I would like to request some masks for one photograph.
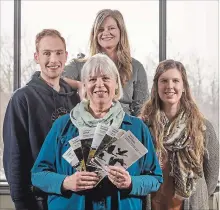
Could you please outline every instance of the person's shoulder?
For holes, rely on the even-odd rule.
[[[143,64],[139,61],[136,59],[132,57],[132,65],[138,67],[143,67]]]
[[[142,63],[134,58],[132,58],[132,68],[134,72],[143,71],[145,71]]]
[[[66,65],[65,66],[63,74],[63,76],[68,77],[70,76],[71,79],[74,79],[80,80],[80,75],[78,75],[75,79],[73,76],[73,75],[78,74],[79,74],[79,73],[83,67],[84,63],[85,65],[86,60],[84,59],[77,59],[75,58],[73,59]]]
[[[204,125],[207,127],[213,127],[212,123],[208,120],[209,119],[204,118]]]
[[[29,95],[30,91],[30,87],[27,85],[24,86],[20,88],[19,88],[13,92],[11,97],[13,101],[14,100],[26,100],[27,98],[30,94]]]
[[[138,125],[145,127],[146,126],[142,119],[138,117],[130,115],[126,113],[125,112],[124,121],[129,122],[135,126]]]
[[[70,120],[70,114],[68,113],[66,114],[61,116],[57,119],[55,120],[54,125],[54,126],[62,128],[64,128]]]
[[[150,136],[150,132],[149,128],[143,121],[143,120],[137,117],[126,114],[125,115],[123,123],[126,124],[127,124],[126,129],[130,130],[136,137],[141,135],[142,137],[142,135],[146,136]]]
[[[74,58],[70,61],[69,65],[83,66],[85,63],[87,59],[83,58],[84,59],[78,59]]]
[[[212,136],[213,135],[215,135],[215,130],[212,123],[207,119],[204,119],[204,123],[206,135],[207,134]]]

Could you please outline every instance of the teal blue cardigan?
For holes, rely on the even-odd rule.
[[[131,175],[132,187],[130,190],[119,190],[109,181],[107,177],[95,188],[90,190],[78,192],[62,192],[62,184],[66,176],[71,175],[77,171],[62,157],[64,153],[70,146],[68,142],[71,138],[78,136],[78,130],[71,122],[69,114],[67,114],[56,120],[48,134],[32,170],[32,184],[48,194],[48,206],[49,210],[82,210],[86,209],[91,210],[105,209],[106,210],[141,210],[142,208],[144,195],[145,196],[150,193],[158,190],[163,181],[162,172],[157,159],[151,137],[148,127],[139,119],[125,114],[121,127],[124,130],[130,130],[145,146],[148,150],[148,153],[137,161],[127,169]]]

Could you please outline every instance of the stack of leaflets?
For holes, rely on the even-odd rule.
[[[99,123],[96,128],[83,128],[79,129],[79,136],[69,140],[70,148],[63,154],[63,158],[73,167],[78,171],[86,171],[95,172],[100,177],[98,184],[107,174],[107,168],[109,165],[116,166],[120,166],[126,169],[129,167],[140,158],[147,153],[147,148],[133,135],[131,131],[126,131],[107,125]]]

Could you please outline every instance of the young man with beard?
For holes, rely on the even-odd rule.
[[[60,77],[63,71],[67,58],[66,44],[64,39],[58,31],[51,29],[45,29],[38,34],[37,34],[35,43],[36,49],[34,56],[35,61],[40,65],[41,71],[36,71],[29,82],[23,87],[15,91],[10,100],[6,111],[3,128],[4,153],[3,160],[6,177],[9,184],[11,196],[17,210],[43,210],[47,209],[47,196],[37,189],[32,186],[31,181],[31,169],[40,150],[44,140],[51,127],[53,122],[60,116],[69,112],[79,101],[79,97],[76,91],[71,89],[71,87],[63,80]]]

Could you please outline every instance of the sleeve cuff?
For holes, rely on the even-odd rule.
[[[154,192],[158,190],[160,186],[160,183],[155,177],[147,175],[142,175],[144,176],[131,176],[132,184],[132,188],[130,194],[130,195],[143,196],[144,196],[152,192]]]
[[[55,174],[55,176],[53,178],[53,182],[51,182],[52,185],[48,187],[52,189],[49,190],[49,192],[53,192],[60,195],[62,194],[62,186],[63,182],[67,175],[59,174]]]

